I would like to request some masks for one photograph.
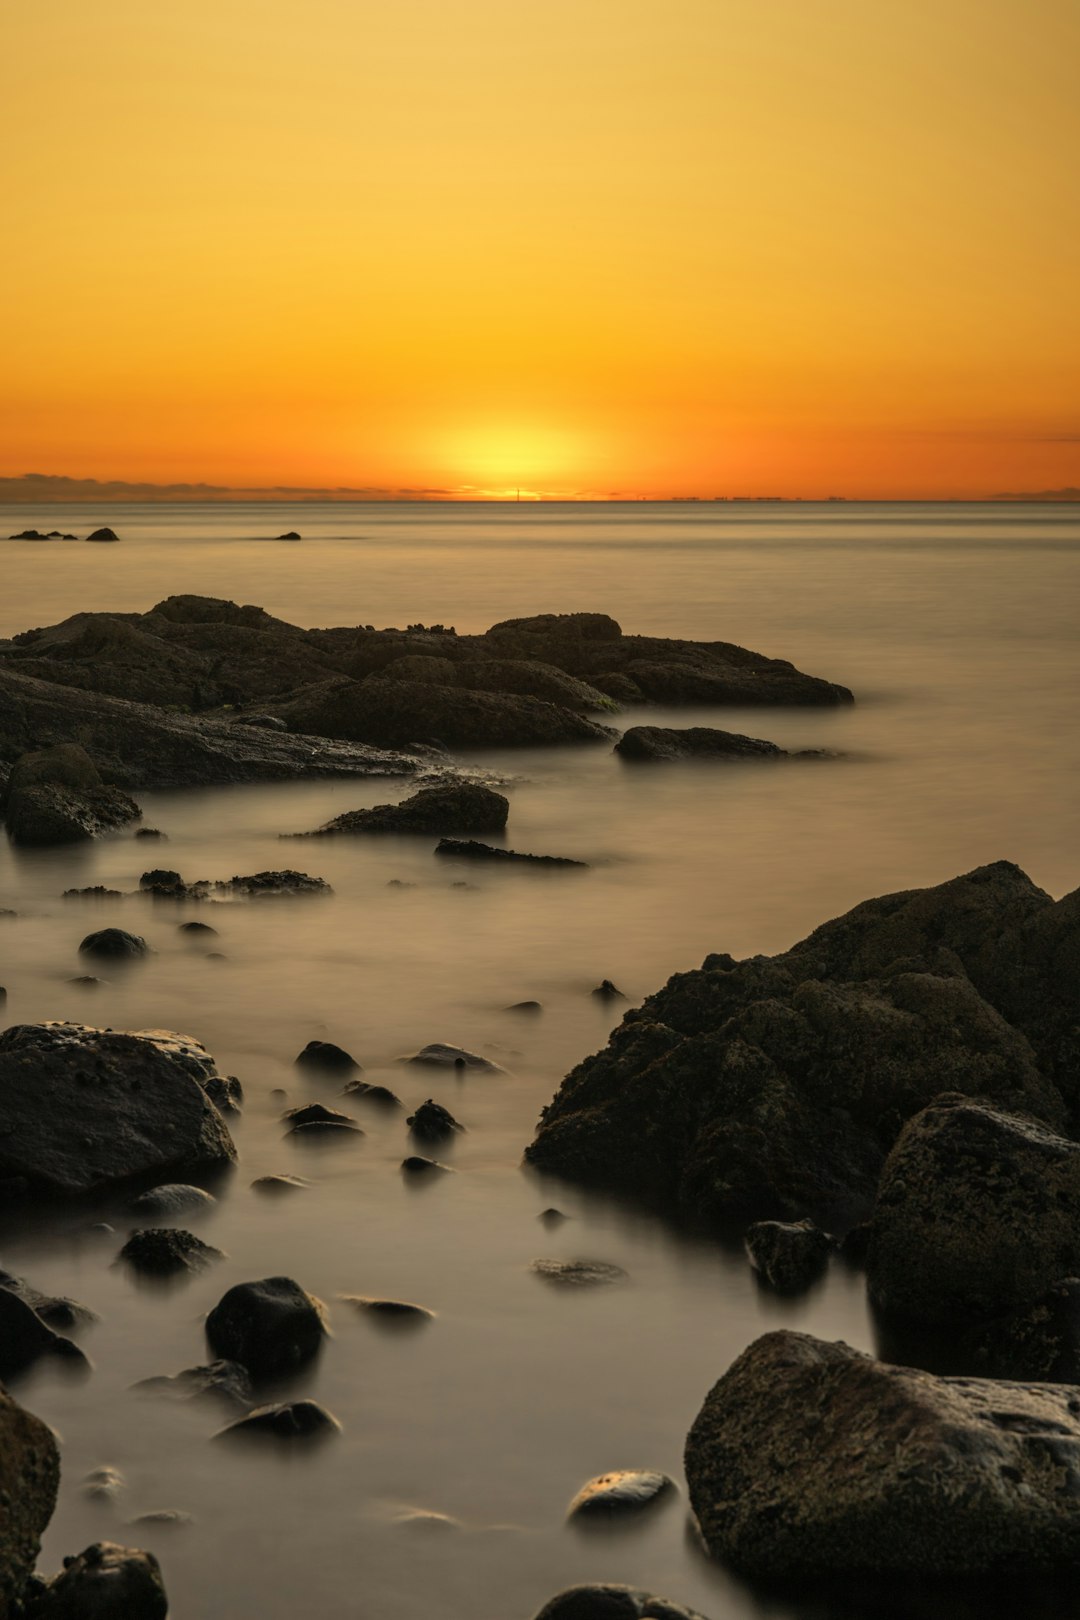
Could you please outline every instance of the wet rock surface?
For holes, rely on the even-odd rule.
[[[1080,1145],[1036,1123],[966,1099],[943,1097],[910,1120],[885,1162],[871,1224],[867,1257],[867,1278],[872,1298],[882,1311],[933,1323],[1005,1314],[1029,1306],[1064,1276],[1080,1274]]]
[[[744,1241],[748,1256],[756,1272],[777,1292],[796,1293],[809,1287],[825,1270],[835,1241],[810,1221],[792,1222],[763,1221],[752,1224],[746,1231]]]
[[[0,1501],[4,1506],[0,1518],[0,1614],[10,1614],[15,1600],[22,1596],[28,1579],[33,1573],[42,1535],[52,1515],[57,1497],[60,1467],[56,1439],[50,1427],[19,1405],[6,1390],[0,1387]]]
[[[133,1231],[119,1252],[118,1259],[143,1275],[163,1277],[202,1271],[216,1260],[223,1258],[221,1251],[205,1243],[193,1234],[183,1229],[164,1227],[153,1227]]]
[[[829,1344],[800,1333],[778,1331],[755,1340],[711,1390],[688,1436],[685,1459],[690,1498],[709,1550],[744,1573],[777,1579],[867,1572],[921,1575],[1072,1569],[1080,1562],[1080,1494],[1073,1484],[1080,1450],[1080,1407],[1074,1386],[941,1377],[876,1361],[842,1344]]]
[[[500,832],[506,827],[510,803],[504,796],[481,784],[452,782],[424,789],[396,804],[388,804],[343,813],[305,837],[338,834],[390,833],[438,835],[449,834],[487,834]]]
[[[493,846],[477,841],[443,837],[435,848],[436,855],[500,864],[512,863],[551,868],[586,868],[589,863],[565,857],[532,854]]]
[[[584,1484],[568,1505],[569,1519],[606,1519],[636,1514],[653,1505],[675,1490],[673,1482],[666,1474],[653,1470],[630,1470],[626,1469],[597,1476]]]
[[[234,1162],[236,1154],[226,1123],[205,1094],[177,1038],[99,1030],[76,1024],[14,1025],[0,1035],[0,1177],[24,1180],[31,1194],[64,1198],[98,1192],[137,1178],[165,1177],[177,1171],[211,1170]]]
[[[106,1541],[95,1543],[76,1556],[65,1560],[64,1570],[50,1582],[44,1592],[29,1608],[28,1620],[166,1620],[168,1605],[160,1564],[152,1553]]]
[[[883,1162],[904,1123],[943,1092],[957,1092],[1062,1128],[1074,1108],[1077,981],[1068,968],[1080,939],[1080,894],[1055,903],[1014,866],[1001,862],[929,889],[909,891],[864,903],[775,958],[712,956],[695,972],[679,974],[625,1017],[605,1050],[574,1068],[545,1112],[526,1159],[538,1168],[619,1192],[709,1225],[735,1215],[852,1223],[870,1212]]]
[[[234,1285],[207,1316],[206,1338],[217,1357],[241,1363],[256,1379],[292,1372],[316,1356],[327,1334],[325,1307],[290,1278],[275,1277]]]
[[[146,1216],[170,1217],[186,1211],[208,1210],[216,1201],[214,1196],[201,1187],[183,1183],[165,1183],[137,1195],[130,1200],[126,1207],[133,1213]]]

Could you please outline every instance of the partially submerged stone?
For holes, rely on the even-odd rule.
[[[509,803],[506,797],[481,784],[465,782],[452,782],[422,789],[399,803],[346,812],[334,818],[309,836],[341,834],[380,834],[384,833],[437,835],[452,834],[488,834],[502,831],[508,819]]]
[[[327,1335],[326,1312],[321,1302],[288,1277],[276,1277],[234,1285],[207,1316],[206,1339],[218,1357],[239,1362],[256,1378],[278,1376],[294,1370],[310,1361],[319,1351]]]
[[[568,1506],[568,1518],[607,1518],[635,1514],[653,1505],[675,1490],[674,1483],[667,1475],[655,1470],[634,1470],[622,1469],[591,1478],[577,1493]]]
[[[533,1620],[705,1620],[698,1613],[662,1597],[657,1597],[641,1589],[615,1584],[588,1584],[567,1589],[548,1601]]]
[[[186,1273],[197,1273],[223,1257],[221,1251],[205,1243],[193,1234],[183,1229],[164,1227],[153,1227],[133,1231],[119,1253],[118,1259],[142,1274],[163,1277]]]
[[[49,845],[84,841],[118,829],[142,818],[140,808],[128,795],[115,786],[105,784],[96,765],[81,745],[70,742],[24,754],[13,765],[4,796],[6,829],[14,842],[26,845]]]
[[[586,868],[589,863],[571,858],[527,853],[489,845],[478,841],[444,837],[439,841],[435,851],[436,855],[497,864],[523,864],[535,867],[554,868]]]
[[[337,1419],[322,1405],[312,1400],[302,1400],[293,1402],[268,1405],[257,1408],[232,1422],[216,1438],[249,1438],[268,1437],[278,1440],[294,1441],[321,1438],[340,1432],[341,1426]]]
[[[624,732],[615,746],[615,753],[625,760],[636,762],[652,762],[694,759],[728,762],[738,760],[778,759],[787,757],[785,750],[769,741],[707,727],[671,728],[656,726],[635,726]]]
[[[223,1400],[232,1405],[247,1406],[253,1401],[253,1385],[247,1369],[238,1362],[225,1359],[219,1359],[212,1362],[185,1369],[174,1375],[160,1375],[141,1380],[134,1387],[139,1393],[160,1395],[176,1400],[188,1400],[209,1397]]]
[[[295,1064],[299,1067],[320,1072],[336,1074],[360,1072],[361,1067],[349,1052],[332,1042],[311,1039],[296,1057]]]
[[[166,1177],[179,1171],[207,1171],[232,1163],[237,1155],[227,1127],[192,1071],[192,1062],[175,1043],[182,1038],[95,1029],[77,1024],[14,1025],[0,1035],[0,1177],[24,1178],[32,1194],[65,1198],[100,1192],[137,1178]]]
[[[64,1569],[48,1586],[33,1608],[33,1620],[164,1620],[168,1612],[168,1602],[159,1563],[153,1553],[105,1541],[93,1544],[76,1557],[66,1559]]]
[[[626,1279],[628,1273],[616,1264],[599,1260],[579,1259],[565,1261],[551,1258],[542,1258],[533,1261],[528,1269],[547,1282],[560,1287],[577,1288],[606,1285]]]
[[[1080,1563],[1080,1403],[1074,1386],[943,1377],[879,1362],[842,1344],[829,1344],[800,1333],[777,1331],[756,1340],[713,1387],[688,1435],[685,1460],[690,1499],[710,1551],[747,1575],[779,1580],[854,1574],[959,1576],[1075,1569]]]
[[[418,1325],[434,1319],[435,1312],[425,1307],[408,1301],[368,1296],[343,1294],[338,1297],[361,1312],[384,1322],[407,1325]]]
[[[428,1099],[408,1117],[406,1123],[410,1128],[412,1135],[421,1141],[430,1142],[442,1141],[466,1129],[444,1106]]]
[[[810,1286],[825,1270],[835,1240],[808,1220],[797,1222],[764,1221],[751,1224],[745,1234],[744,1241],[748,1256],[755,1270],[768,1284],[779,1292],[796,1293]]]
[[[217,1202],[214,1196],[203,1188],[191,1184],[179,1183],[165,1183],[139,1194],[130,1200],[126,1206],[132,1213],[168,1217],[187,1211],[207,1210]]]
[[[497,1064],[482,1056],[452,1045],[441,1043],[431,1043],[403,1060],[413,1064],[452,1070],[459,1069],[480,1072],[502,1072]]]
[[[73,1341],[53,1330],[22,1297],[6,1289],[0,1288],[0,1379],[7,1380],[17,1376],[45,1356],[63,1358],[73,1363],[87,1364],[85,1355]]]

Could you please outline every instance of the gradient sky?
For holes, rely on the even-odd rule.
[[[245,485],[295,484],[558,494],[959,494],[1080,484],[1080,9],[1075,0],[176,0],[38,0],[5,9],[0,114],[6,227],[0,266],[0,472]]]

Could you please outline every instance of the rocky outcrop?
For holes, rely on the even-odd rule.
[[[614,751],[623,759],[635,762],[652,762],[693,759],[724,761],[751,759],[776,759],[788,757],[787,752],[771,742],[707,727],[673,728],[654,726],[636,726],[625,731],[616,743]]]
[[[139,806],[118,788],[106,784],[85,749],[75,743],[65,743],[21,755],[16,761],[9,776],[4,803],[5,821],[9,835],[16,844],[42,845],[82,841],[124,827],[141,818]]]
[[[1061,1278],[1080,1273],[1080,1146],[1039,1124],[966,1099],[943,1097],[910,1120],[885,1162],[870,1228],[866,1273],[872,1297],[882,1311],[931,1323],[1005,1314],[1031,1305]]]
[[[527,1159],[538,1168],[624,1193],[708,1224],[732,1215],[849,1224],[869,1214],[882,1165],[904,1123],[944,1092],[954,1092],[1035,1118],[1057,1131],[1067,1124],[1076,1094],[1075,1046],[1080,994],[1067,966],[1080,950],[1080,908],[1075,894],[1056,904],[1013,865],[998,862],[931,889],[904,892],[867,902],[773,959],[710,956],[699,971],[680,974],[623,1019],[605,1050],[574,1069],[544,1113]]]
[[[55,1435],[43,1422],[24,1409],[0,1386],[0,1521],[0,1620],[6,1620],[23,1594],[29,1577],[33,1574],[41,1537],[54,1511],[59,1483],[59,1458]]]
[[[779,1330],[756,1340],[710,1391],[687,1439],[685,1462],[690,1499],[709,1550],[744,1573],[783,1580],[866,1572],[888,1575],[955,1575],[1074,1569],[1080,1562],[1080,1491],[1076,1487],[1080,1432],[1076,1388],[1067,1385],[1008,1383],[933,1375],[876,1361],[842,1344],[829,1344],[802,1334]]]
[[[498,748],[604,741],[609,735],[607,729],[562,706],[532,697],[500,692],[474,691],[422,681],[389,679],[381,673],[361,681],[337,680],[310,687],[278,710],[292,730],[384,747],[408,747],[435,741],[451,747]]]
[[[12,1192],[60,1198],[100,1193],[128,1181],[164,1181],[178,1172],[207,1172],[234,1162],[236,1153],[225,1121],[207,1097],[194,1070],[193,1045],[185,1054],[183,1037],[124,1033],[72,1024],[13,1025],[0,1036],[0,1178]]]
[[[188,715],[33,678],[0,657],[0,767],[41,746],[80,741],[109,781],[128,791],[318,777],[406,776],[431,765],[429,760],[318,737],[291,735],[215,718]]]
[[[396,804],[386,804],[343,813],[312,833],[296,836],[319,836],[335,834],[381,833],[438,835],[449,834],[489,834],[503,831],[508,818],[509,802],[504,796],[481,784],[465,782],[448,783],[423,789]]]

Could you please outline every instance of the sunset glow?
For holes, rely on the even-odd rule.
[[[463,497],[730,494],[956,495],[1080,484],[1080,335],[1078,193],[1080,14],[1071,0],[947,0],[937,7],[830,0],[551,0],[543,7],[446,0],[197,0],[169,9],[123,0],[12,8],[4,27],[11,74],[0,107],[6,163],[0,474],[358,488]]]

